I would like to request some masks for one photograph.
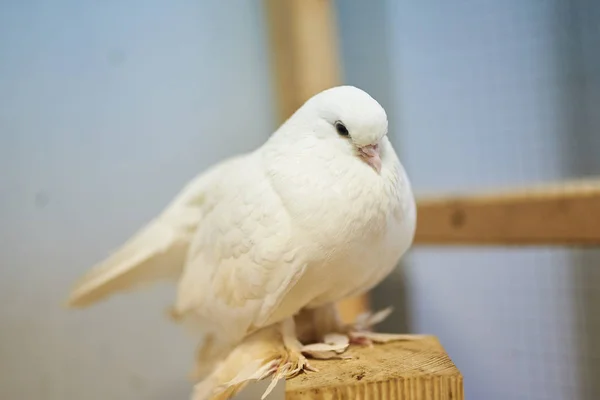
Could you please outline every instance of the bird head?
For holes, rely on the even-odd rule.
[[[353,86],[339,86],[322,91],[307,101],[296,113],[301,120],[313,122],[313,126],[309,127],[309,131],[320,139],[330,142],[340,150],[353,155],[365,162],[378,172],[380,172],[382,163],[381,156],[381,140],[387,135],[388,127],[387,115],[382,106],[366,92]]]

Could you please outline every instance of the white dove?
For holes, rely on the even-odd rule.
[[[207,339],[198,354],[201,375],[210,370],[245,338],[264,327],[277,326],[289,355],[286,361],[287,375],[310,368],[297,337],[294,318],[300,311],[316,309],[329,310],[334,303],[344,298],[367,292],[388,275],[412,243],[416,222],[416,207],[409,180],[387,136],[388,124],[386,113],[379,103],[364,91],[351,86],[339,86],[324,91],[312,97],[289,118],[261,147],[250,153],[227,160],[213,167],[190,182],[165,210],[106,260],[89,272],[73,289],[69,302],[72,307],[86,306],[117,292],[128,290],[162,279],[178,279],[178,291],[172,312],[180,321],[201,327]]]

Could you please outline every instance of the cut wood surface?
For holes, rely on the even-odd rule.
[[[600,180],[582,180],[488,194],[445,196],[422,198],[418,200],[418,220],[415,244],[428,245],[600,245]]]
[[[323,90],[341,84],[341,77],[335,9],[332,0],[265,0],[265,7],[269,31],[270,50],[272,65],[272,72],[277,109],[278,123],[282,123],[309,98]],[[339,305],[341,317],[346,322],[350,322],[368,309],[367,295],[342,301]]]
[[[314,360],[310,363],[320,371],[304,373],[286,382],[286,400],[405,400],[464,400],[462,376],[435,337],[425,336],[407,335],[411,340],[376,345],[372,347],[352,346],[346,354],[354,358],[346,360]]]

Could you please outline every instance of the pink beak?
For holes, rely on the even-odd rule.
[[[358,148],[361,157],[364,161],[375,169],[379,173],[381,170],[382,162],[380,156],[380,151],[378,143],[373,145],[369,145]]]

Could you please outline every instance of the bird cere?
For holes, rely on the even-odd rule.
[[[362,316],[353,325],[342,324],[334,305],[339,300],[367,292],[389,275],[412,243],[416,222],[416,207],[409,180],[388,138],[388,123],[385,109],[366,92],[351,86],[340,86],[325,90],[309,99],[260,147],[252,152],[223,161],[198,176],[183,189],[165,209],[113,254],[90,271],[73,289],[69,301],[71,307],[84,307],[118,293],[162,280],[176,280],[178,287],[171,314],[177,322],[193,329],[200,343],[196,356],[194,400],[230,398],[249,382],[269,378],[273,379],[263,399],[279,379],[292,377],[302,372],[317,373],[310,363],[310,358],[343,358],[349,344],[365,344],[401,339],[403,335],[385,335],[372,332],[371,327],[387,316],[388,311]]]

